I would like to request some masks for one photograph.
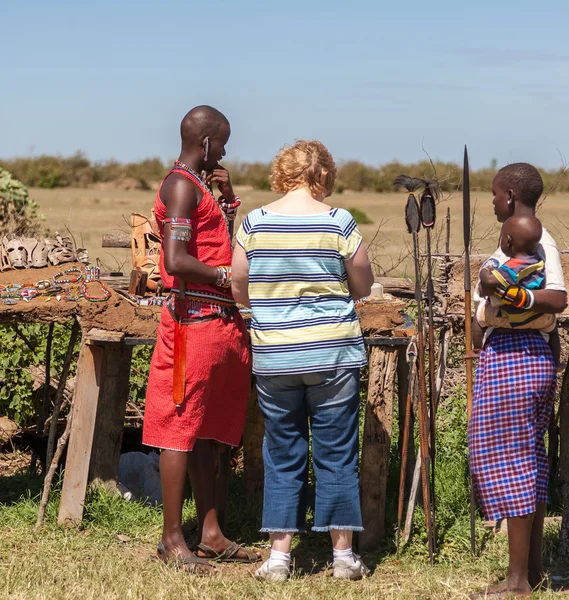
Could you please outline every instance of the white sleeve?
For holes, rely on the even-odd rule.
[[[545,289],[561,291],[566,291],[565,280],[558,249],[554,240],[547,230],[544,229],[540,245],[543,252],[545,262],[546,280]]]

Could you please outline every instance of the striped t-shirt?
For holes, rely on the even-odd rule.
[[[261,375],[276,375],[314,372],[343,368],[359,367],[366,364],[366,354],[360,327],[348,286],[344,260],[352,258],[362,242],[362,237],[352,216],[346,210],[336,208],[324,213],[297,216],[278,214],[262,208],[248,213],[237,234],[237,241],[246,251],[249,267],[249,294],[252,310],[251,333],[253,356],[253,373]]]

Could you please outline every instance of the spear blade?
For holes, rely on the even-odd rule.
[[[463,231],[465,254],[465,276],[464,287],[465,291],[471,291],[470,268],[470,256],[471,234],[470,190],[469,165],[467,146],[465,144],[464,152],[463,175]]]

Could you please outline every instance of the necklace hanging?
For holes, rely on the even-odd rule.
[[[177,159],[174,163],[175,167],[181,168],[181,169],[185,170],[195,177],[201,184],[205,188],[211,191],[210,187],[206,183],[204,178],[193,169]]]
[[[202,185],[204,189],[208,190],[220,210],[226,225],[229,235],[230,227],[230,220],[220,201],[216,198],[212,188],[206,183],[204,175],[205,171],[200,175],[193,169],[181,161],[175,159],[174,166],[181,169],[186,171],[196,178],[201,185]]]

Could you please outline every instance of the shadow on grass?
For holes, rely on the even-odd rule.
[[[18,503],[21,499],[26,498],[39,496],[42,492],[43,486],[43,476],[32,476],[26,472],[22,472],[5,477],[0,475],[0,506],[9,506]]]

